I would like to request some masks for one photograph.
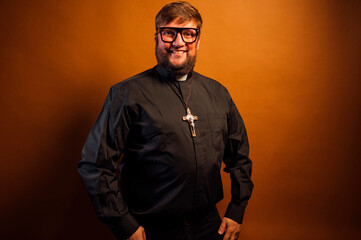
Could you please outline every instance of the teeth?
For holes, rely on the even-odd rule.
[[[173,53],[183,53],[185,51],[173,51]]]

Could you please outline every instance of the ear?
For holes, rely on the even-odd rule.
[[[155,32],[154,39],[155,44],[157,44],[158,40],[158,34],[156,33]]]
[[[196,50],[198,51],[199,50],[200,40],[199,38],[196,44]]]

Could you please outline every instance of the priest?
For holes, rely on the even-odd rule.
[[[195,239],[199,240],[238,239],[245,210],[253,188],[251,177],[252,163],[249,157],[249,145],[244,123],[227,89],[216,81],[193,71],[200,42],[202,19],[197,9],[186,2],[175,2],[164,6],[156,16],[155,51],[158,64],[152,68],[112,86],[99,115],[87,139],[82,152],[82,158],[78,165],[78,170],[88,191],[97,215],[103,223],[109,227],[117,239],[144,240],[176,240]],[[219,215],[215,204],[223,198],[222,182],[220,173],[222,161],[226,166],[224,170],[230,174],[232,197],[223,219]]]

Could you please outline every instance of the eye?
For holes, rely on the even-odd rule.
[[[194,30],[188,29],[190,30],[184,30],[183,32],[183,36],[188,37],[194,37],[196,35],[196,31]]]
[[[174,34],[176,34],[174,30],[170,29],[165,29],[162,31],[162,35],[168,37],[172,37],[176,35]]]

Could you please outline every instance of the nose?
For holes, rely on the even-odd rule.
[[[178,32],[176,36],[176,38],[173,42],[172,45],[177,46],[184,46],[185,44],[185,42],[183,40],[180,32]]]

